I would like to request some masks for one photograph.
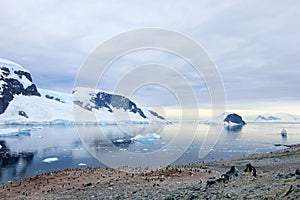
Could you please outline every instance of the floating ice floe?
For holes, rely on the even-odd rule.
[[[18,136],[19,134],[19,129],[0,129],[0,137],[5,137],[14,136]]]
[[[10,128],[8,129],[0,129],[0,137],[7,137],[16,136],[23,135],[30,136],[30,129],[20,129]]]
[[[52,157],[48,158],[45,158],[43,161],[43,162],[48,163],[54,162],[59,160],[58,157]]]
[[[86,166],[88,164],[83,163],[79,163],[78,166]]]
[[[2,145],[0,145],[0,149],[2,149]]]
[[[26,135],[26,136],[30,136],[31,129],[20,129],[19,132],[19,134]]]
[[[126,151],[128,150],[124,148],[122,148],[118,150],[122,151]]]
[[[158,140],[162,138],[161,136],[155,133],[151,134],[147,134],[143,135],[144,134],[139,134],[132,138],[130,139],[133,141],[143,142],[146,141],[151,141]]]
[[[122,138],[118,138],[118,139],[111,140],[114,145],[121,147],[126,147],[126,146],[135,142],[152,142],[152,141],[161,139],[161,136],[155,133],[153,134],[148,134],[142,135],[144,134],[139,134],[131,138],[126,137]]]

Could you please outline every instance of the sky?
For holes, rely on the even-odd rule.
[[[175,1],[134,1],[130,0],[124,1],[92,1],[26,0],[22,1],[12,0],[8,1],[0,0],[0,57],[13,61],[23,66],[31,72],[34,81],[39,87],[64,92],[71,92],[77,75],[83,63],[88,57],[100,44],[121,33],[137,29],[152,27],[171,30],[182,34],[196,42],[203,48],[214,63],[222,79],[226,97],[226,106],[228,110],[251,114],[285,112],[299,114],[300,86],[299,82],[300,74],[300,1],[296,0],[278,1],[274,0],[216,1],[207,0]],[[112,90],[118,80],[134,67],[151,63],[173,66],[189,83],[196,94],[202,112],[210,113],[210,94],[205,81],[202,76],[196,76],[191,65],[175,56],[163,51],[144,50],[124,56],[111,65],[99,86],[105,90]],[[170,88],[157,85],[152,86],[148,85],[137,89],[136,93],[132,95],[134,99],[147,106],[156,105],[173,107],[173,113],[176,108],[176,96],[170,92]],[[173,78],[173,73],[163,75],[172,86],[181,87],[178,81]],[[138,79],[147,78],[148,72],[139,74]]]

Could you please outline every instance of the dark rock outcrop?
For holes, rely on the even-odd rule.
[[[232,114],[227,115],[225,119],[224,118],[224,122],[231,123],[229,122],[234,123],[239,125],[243,125],[242,126],[246,124],[245,120],[244,122],[241,116],[234,113]]]
[[[123,96],[114,94],[110,94],[103,92],[98,92],[95,98],[92,98],[93,103],[94,102],[97,109],[105,107],[108,108],[109,111],[112,112],[112,108],[121,109],[122,109],[125,111],[133,112],[134,113],[138,113],[141,117],[146,118],[146,117],[142,110],[136,106],[136,104],[127,98]]]
[[[121,95],[116,94],[112,94],[100,91],[94,94],[90,94],[91,98],[89,99],[89,103],[85,103],[80,100],[74,100],[74,103],[87,110],[98,109],[98,110],[104,108],[108,111],[112,113],[113,113],[113,109],[122,109],[126,112],[131,112],[137,114],[139,114],[142,118],[146,119],[147,118],[143,111],[132,101],[129,99]]]
[[[18,115],[22,116],[26,118],[29,118],[27,114],[23,111],[19,111],[18,114]]]
[[[15,71],[13,72],[19,76],[19,78],[23,78],[21,77],[24,76],[31,82],[32,82],[32,78],[30,73],[19,70],[17,71]]]
[[[54,100],[62,103],[66,103],[60,99],[60,98],[52,96],[48,94],[47,94],[44,96],[48,99]]]
[[[151,112],[149,113],[156,117],[162,120],[167,120],[165,118],[161,116],[157,113],[153,111],[149,110],[147,111]]]
[[[224,120],[224,123],[225,127],[228,131],[232,131],[237,132],[242,130],[242,128],[246,123],[242,118],[242,117],[234,113],[232,114],[228,114]]]

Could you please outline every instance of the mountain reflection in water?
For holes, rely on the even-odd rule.
[[[9,176],[18,177],[22,178],[25,175],[27,167],[31,164],[34,157],[35,153],[31,152],[12,152],[7,146],[5,141],[1,140],[0,141],[0,148],[1,146],[0,153],[0,179],[2,182],[2,178],[6,178],[3,176]]]

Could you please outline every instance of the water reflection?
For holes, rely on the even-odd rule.
[[[138,145],[134,143],[132,139],[134,136],[139,135],[156,134],[160,134],[162,130],[162,125],[152,126],[129,126],[123,125],[125,126],[112,126],[98,127],[96,126],[87,128],[85,127],[79,127],[77,128],[80,134],[81,139],[89,150],[93,152],[98,152],[96,153],[102,152],[106,153],[108,152],[117,151],[121,148],[127,148],[134,151],[134,148],[129,148]],[[147,144],[152,146],[151,150],[158,149],[160,146],[155,146],[153,142]]]
[[[236,125],[234,126],[226,126],[225,129],[230,132],[238,132],[242,131],[243,125]]]
[[[94,156],[103,157],[104,159],[125,165],[129,162],[135,166],[155,166],[161,163],[154,163],[159,159],[174,165],[174,159],[176,164],[187,163],[206,160],[231,158],[251,153],[259,153],[273,151],[280,147],[275,147],[274,144],[280,143],[289,144],[300,143],[300,124],[294,124],[290,125],[286,124],[248,124],[241,129],[232,131],[225,128],[221,134],[216,145],[212,147],[207,147],[202,144],[204,140],[214,140],[207,132],[212,127],[205,125],[199,125],[196,132],[190,124],[173,124],[162,126],[135,125],[107,126],[86,126],[72,127],[56,126],[43,127],[31,132],[29,136],[22,135],[11,137],[4,137],[0,138],[0,181],[5,182],[31,176],[42,173],[70,168],[81,167],[82,162],[88,166],[104,166]],[[161,135],[161,139],[157,139],[132,142],[130,139],[140,134],[155,134]],[[199,152],[205,148],[209,148],[210,152],[205,158],[199,158]],[[283,127],[288,128],[289,134],[287,138],[281,138],[280,131]],[[49,163],[43,162],[43,159],[57,157],[57,161]],[[139,155],[139,159],[125,155],[124,152],[128,152]],[[184,131],[178,131],[184,126]],[[76,129],[81,133],[78,136]]]
[[[1,182],[8,177],[16,177],[21,178],[25,176],[26,170],[32,162],[32,161],[34,157],[35,153],[31,152],[12,152],[7,146],[5,141],[1,140],[0,141],[0,178]]]

